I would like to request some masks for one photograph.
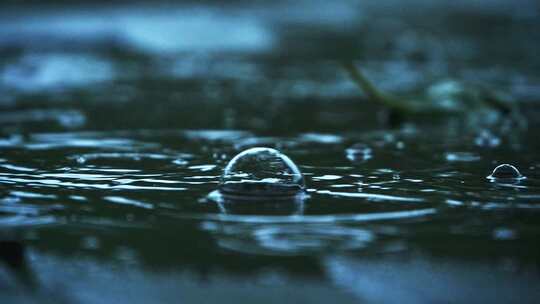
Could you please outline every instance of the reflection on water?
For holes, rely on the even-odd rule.
[[[364,261],[356,261],[349,258],[334,257],[326,259],[326,263],[329,274],[336,284],[345,288],[370,303],[390,303],[394,302],[407,303],[428,303],[448,301],[458,303],[471,301],[508,302],[512,302],[519,297],[520,301],[533,303],[540,294],[529,282],[536,276],[525,269],[521,273],[512,265],[513,261],[500,261],[495,269],[488,265],[481,263],[472,268],[465,264],[450,260],[442,261],[436,258],[412,259],[401,260],[395,259],[388,259],[384,263],[371,259]],[[505,286],[495,291],[494,286]],[[491,273],[487,278],[485,273]]]
[[[383,0],[377,3],[298,1],[177,4],[122,6],[67,4],[63,7],[3,6],[0,10],[0,296],[0,303],[161,303],[194,302],[275,303],[285,298],[298,303],[415,303],[512,302],[535,303],[538,293],[540,183],[537,134],[539,85],[538,70],[537,4],[533,1],[456,1],[448,2]],[[367,101],[342,68],[341,61],[353,61],[376,86],[397,96],[430,97],[435,105],[456,111],[452,117],[430,115],[396,118],[381,106]],[[504,115],[484,103],[457,98],[468,85],[503,92],[523,109],[522,115]],[[240,188],[225,187],[226,183],[241,184]]]

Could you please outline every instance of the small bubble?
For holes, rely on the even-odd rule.
[[[275,149],[256,147],[244,151],[235,156],[227,165],[221,178],[220,187],[220,191],[224,194],[229,194],[243,196],[266,196],[270,197],[295,195],[304,190],[305,185],[303,176],[296,165],[285,155]]]
[[[527,177],[523,176],[515,166],[508,164],[503,164],[498,166],[493,170],[493,171],[487,178],[491,180],[520,180],[525,178]]]

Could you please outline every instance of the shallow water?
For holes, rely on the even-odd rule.
[[[210,3],[153,7],[146,16],[141,14],[148,6],[100,6],[91,11],[84,6],[16,9],[7,6],[0,16],[0,91],[0,302],[11,303],[230,303],[275,303],[286,298],[301,303],[445,303],[510,302],[535,303],[540,296],[540,164],[537,134],[540,79],[537,73],[539,43],[532,25],[540,23],[532,1],[522,1],[521,10],[502,0],[491,6],[476,6],[463,0],[438,5],[416,1],[411,5],[434,12],[432,17],[421,18],[391,0],[374,6],[344,1],[334,5],[281,1],[274,5],[235,3],[220,7]],[[397,93],[416,94],[440,79],[472,80],[508,94],[523,108],[519,121],[488,110],[447,117],[418,116],[396,123],[379,107],[366,102],[338,63],[352,58],[365,65],[367,73],[381,88]],[[243,150],[260,146],[278,149],[293,160],[305,178],[305,200],[220,202],[214,196],[228,161]],[[515,165],[526,178],[521,180],[487,179],[495,167],[504,163]],[[485,35],[486,31],[514,45],[514,49],[498,48],[500,41]],[[426,34],[424,25],[430,25],[434,31]],[[379,32],[366,31],[366,26],[378,28]],[[390,44],[379,39],[389,34]],[[194,36],[198,27],[208,30]]]

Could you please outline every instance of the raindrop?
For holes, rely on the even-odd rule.
[[[368,146],[364,144],[360,143],[357,143],[350,147],[345,150],[347,159],[354,162],[355,161],[359,162],[369,160],[372,156],[372,149]]]
[[[487,178],[491,180],[520,180],[525,178],[527,177],[523,176],[515,166],[508,164],[503,164],[498,166],[493,170],[493,171]]]
[[[303,192],[305,187],[304,178],[300,171],[290,158],[278,151],[270,148],[256,147],[244,151],[235,156],[227,165],[221,178],[219,189],[222,194],[235,196],[240,198],[245,197],[251,198],[256,197],[291,197]]]

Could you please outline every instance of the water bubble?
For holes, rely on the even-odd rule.
[[[491,180],[520,180],[525,178],[527,177],[523,176],[515,166],[508,164],[503,164],[498,166],[493,170],[493,171],[487,178]]]
[[[372,150],[370,147],[366,145],[361,143],[357,143],[350,147],[345,150],[347,159],[351,161],[365,161],[371,158],[372,156]]]
[[[227,165],[221,178],[219,189],[222,194],[240,197],[291,197],[303,192],[305,185],[303,176],[297,167],[290,158],[275,149],[259,147],[255,147],[244,151],[235,156]]]

